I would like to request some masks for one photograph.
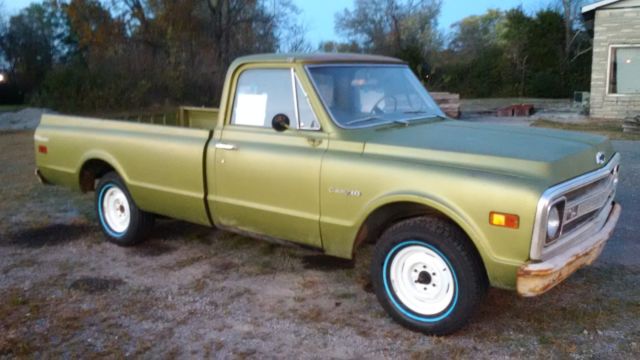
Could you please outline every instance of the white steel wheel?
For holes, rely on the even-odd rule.
[[[126,185],[120,176],[114,172],[109,172],[101,177],[96,188],[96,211],[102,230],[107,237],[107,240],[121,246],[129,246],[137,244],[145,239],[153,226],[154,220],[154,215],[139,208],[129,192]]]
[[[484,267],[480,258],[471,241],[462,230],[445,218],[433,216],[421,216],[400,221],[389,227],[378,240],[371,264],[371,277],[373,287],[379,302],[394,320],[410,329],[437,336],[450,334],[462,328],[470,318],[484,296],[488,284]]]
[[[422,315],[435,315],[441,313],[450,306],[454,298],[456,282],[453,272],[448,263],[442,256],[428,247],[417,245],[412,245],[401,248],[395,255],[389,266],[389,278],[393,291],[401,303],[412,312]]]
[[[121,189],[115,186],[111,186],[107,188],[102,196],[102,201],[101,208],[105,223],[114,233],[119,234],[125,233],[130,224],[131,218],[131,209],[126,195]]]

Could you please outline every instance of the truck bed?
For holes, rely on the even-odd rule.
[[[216,109],[192,112],[186,108],[180,117],[182,126],[167,126],[61,115],[44,115],[34,137],[37,169],[47,182],[81,189],[81,179],[84,170],[89,166],[109,165],[124,179],[131,194],[140,208],[149,212],[206,225],[210,224],[204,200],[206,192],[204,164],[205,147],[213,132],[211,128],[217,117]],[[211,115],[211,122],[206,121]]]

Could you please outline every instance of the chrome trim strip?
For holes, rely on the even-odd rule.
[[[48,142],[49,140],[49,138],[44,136],[39,135],[35,134],[37,135],[34,135],[34,140],[38,142]]]
[[[293,102],[294,110],[296,121],[296,130],[300,129],[300,119],[298,106],[297,89],[296,90],[295,75],[293,67],[292,69],[291,67],[290,71],[291,89],[292,87]]]
[[[543,260],[542,255],[546,238],[546,225],[548,214],[549,206],[557,198],[569,192],[577,189],[585,185],[601,179],[608,176],[611,172],[620,162],[620,153],[615,153],[608,163],[600,169],[590,172],[554,186],[546,190],[542,195],[537,206],[530,251],[530,260]]]
[[[237,146],[232,144],[220,143],[215,143],[214,147],[217,149],[227,150],[234,151],[232,150],[237,150]]]
[[[321,131],[321,125],[319,121],[315,111],[312,106],[308,95],[299,79],[297,74],[294,69],[295,86],[297,91],[298,86],[299,87],[306,102],[308,107],[311,109],[311,112],[317,125],[317,127],[309,128],[302,128],[299,126],[298,130],[305,131]],[[296,92],[296,98],[298,101],[300,94]],[[299,105],[297,102],[296,106],[299,112]],[[299,125],[300,125],[300,119],[298,119]]]

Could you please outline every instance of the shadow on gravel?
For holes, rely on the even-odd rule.
[[[162,219],[156,221],[153,228],[146,241],[129,249],[131,253],[144,257],[159,257],[174,252],[180,245],[174,242],[184,239],[198,241],[207,245],[211,245],[211,238],[213,233],[212,229],[207,227],[176,220]]]
[[[175,243],[181,240],[194,240],[207,245],[211,245],[214,230],[208,227],[177,220],[162,219],[156,221],[146,241],[129,249],[132,254],[144,257],[155,257],[169,254],[177,250],[180,245]]]
[[[127,283],[120,279],[107,278],[91,277],[81,277],[70,284],[69,288],[73,290],[77,290],[82,291],[86,293],[92,294],[105,292],[113,290]]]
[[[42,227],[26,229],[9,235],[8,245],[11,245],[26,248],[36,248],[46,246],[53,246],[60,245],[74,241],[85,235],[95,232],[96,227],[84,224],[80,225],[76,224],[53,224]]]
[[[211,237],[213,233],[213,229],[205,226],[193,224],[181,221],[175,220],[161,219],[163,220],[157,220],[150,235],[150,239],[196,239],[200,241],[211,242],[207,239]]]
[[[177,249],[176,247],[167,245],[157,241],[154,241],[154,239],[148,239],[150,240],[138,245],[129,249],[131,253],[144,257],[156,257],[164,255],[171,253]]]
[[[352,269],[355,265],[354,261],[325,255],[309,255],[302,258],[304,268],[306,269],[326,271],[334,271],[346,269]]]

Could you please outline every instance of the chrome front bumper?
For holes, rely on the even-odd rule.
[[[552,288],[564,280],[581,267],[589,265],[598,258],[607,241],[611,236],[618,221],[621,211],[621,205],[614,204],[603,227],[599,231],[583,241],[576,244],[559,254],[542,262],[529,262],[519,268],[517,275],[517,290],[519,295],[526,297],[536,296],[544,293]]]

